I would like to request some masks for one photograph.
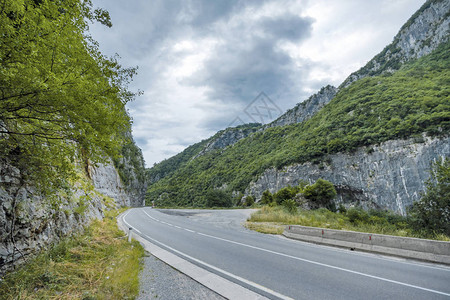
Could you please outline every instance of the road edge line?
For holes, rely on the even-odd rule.
[[[216,274],[206,270],[154,244],[138,234],[132,233],[132,238],[138,241],[144,248],[147,251],[162,261],[216,293],[230,300],[253,299],[263,300],[267,298],[240,285],[226,279]],[[120,229],[128,234],[129,232],[128,228],[134,228],[123,219],[131,210],[131,208],[117,217],[117,222]]]

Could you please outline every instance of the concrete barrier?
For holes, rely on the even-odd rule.
[[[314,243],[347,248],[354,250],[359,250],[397,256],[422,260],[450,265],[450,242],[393,236],[377,234],[348,231],[292,225],[287,225],[284,231],[283,235],[289,238]]]

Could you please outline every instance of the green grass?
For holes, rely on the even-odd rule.
[[[139,273],[141,269],[139,261],[144,254],[144,250],[138,242],[128,243],[125,234],[117,228],[116,217],[120,211],[106,212],[106,217],[102,220],[94,221],[86,230],[84,234],[64,239],[49,250],[42,253],[24,266],[13,272],[6,275],[0,283],[0,299],[6,299],[133,299],[139,294]]]
[[[282,234],[285,228],[285,225],[279,223],[263,222],[247,222],[243,225],[248,229],[262,233],[269,234],[278,234],[278,235]]]
[[[265,233],[276,233],[274,229],[268,225],[273,224],[278,226],[283,225],[299,225],[324,228],[364,232],[398,236],[422,238],[450,241],[450,237],[442,234],[432,234],[425,232],[419,232],[415,231],[410,228],[406,218],[389,213],[377,212],[372,214],[363,212],[359,218],[357,213],[362,210],[356,210],[356,214],[346,213],[335,213],[326,209],[308,210],[299,210],[295,213],[289,213],[284,207],[278,206],[273,207],[265,206],[262,209],[252,214],[248,220],[252,225],[247,228]],[[258,226],[254,224],[260,223],[264,225]]]

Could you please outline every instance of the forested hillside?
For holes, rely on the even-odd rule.
[[[176,155],[155,165],[151,168],[147,170],[147,177],[150,184],[154,183],[173,174],[178,169],[185,166],[188,162],[210,151],[222,149],[237,142],[239,139],[243,138],[260,129],[261,124],[257,123],[251,123],[238,126],[233,128],[229,128],[220,131],[211,137],[188,147],[183,151]]]
[[[327,163],[327,155],[340,152],[354,152],[358,147],[375,145],[385,141],[415,137],[419,142],[423,140],[423,134],[430,136],[446,135],[450,130],[450,103],[449,99],[450,89],[450,43],[446,42],[429,55],[417,60],[412,60],[401,67],[399,71],[362,79],[339,91],[332,101],[309,120],[302,123],[280,127],[269,128],[255,133],[224,150],[211,151],[202,156],[190,161],[169,176],[150,186],[146,199],[161,205],[205,206],[206,196],[208,191],[221,188],[229,193],[244,192],[248,185],[267,169],[274,167],[279,169],[290,164],[306,162]]]

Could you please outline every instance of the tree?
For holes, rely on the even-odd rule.
[[[2,42],[0,44],[0,157],[19,169],[23,177],[28,177],[47,189],[60,187],[63,182],[75,173],[74,159],[94,162],[104,162],[106,156],[117,156],[126,135],[130,128],[130,118],[125,111],[125,104],[133,99],[136,94],[127,90],[128,84],[136,72],[135,68],[122,68],[116,58],[107,58],[99,52],[97,43],[87,34],[88,23],[96,20],[108,26],[111,25],[108,13],[100,9],[93,9],[91,0],[4,0],[0,8],[0,29]]]
[[[231,207],[232,205],[232,198],[230,194],[225,191],[221,190],[210,190],[206,195],[206,206],[209,207]]]
[[[290,186],[283,188],[276,192],[273,196],[273,197],[277,204],[281,204],[286,200],[292,199],[296,194],[297,193],[297,189],[295,187],[291,187]]]
[[[264,191],[262,195],[261,200],[260,200],[262,204],[269,204],[273,202],[274,201],[273,196],[270,192],[271,191],[268,190]]]
[[[246,196],[244,201],[244,205],[248,207],[248,206],[252,206],[255,202],[255,198],[253,196],[249,195],[247,196]]]
[[[305,198],[318,205],[324,207],[331,208],[333,203],[332,200],[338,195],[332,183],[326,180],[318,179],[314,184],[307,186],[303,189],[303,194]]]
[[[295,200],[291,199],[290,199],[283,201],[282,205],[287,209],[289,213],[294,214],[296,211],[297,213],[297,208],[298,206]]]
[[[409,211],[409,215],[413,228],[418,231],[425,230],[431,233],[443,233],[450,236],[450,160],[447,156],[446,158],[433,163],[430,173],[430,177],[426,183],[426,191],[418,202],[414,202],[412,207]]]

